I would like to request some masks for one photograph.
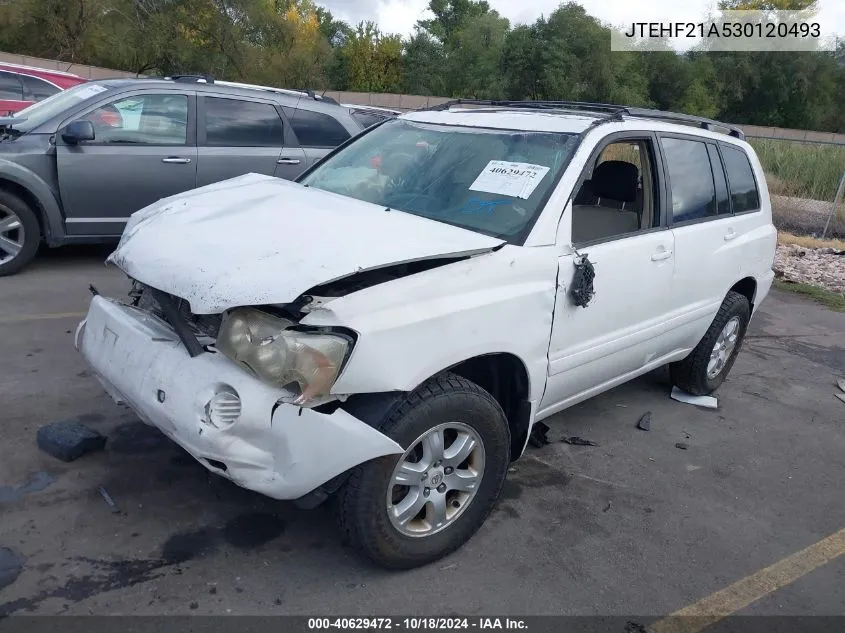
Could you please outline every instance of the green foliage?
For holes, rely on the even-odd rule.
[[[610,52],[610,30],[572,1],[531,23],[512,26],[483,0],[429,0],[430,19],[419,20],[414,34],[406,38],[381,32],[375,24],[365,23],[352,27],[309,0],[0,0],[0,50],[150,74],[205,72],[221,78],[289,87],[404,93],[439,96],[523,99],[565,99],[644,105],[741,123],[845,132],[845,108],[840,107],[845,88],[845,42],[834,53],[714,52]],[[719,8],[765,10],[818,8],[812,0],[723,0]]]
[[[834,198],[842,175],[845,171],[845,146],[804,143],[796,141],[761,139],[748,139],[757,153],[769,181],[769,188],[773,194],[831,202]]]
[[[822,287],[804,283],[799,283],[775,279],[774,286],[777,290],[794,293],[805,297],[825,306],[830,309],[837,312],[845,312],[845,295],[830,291]]]
[[[402,41],[399,35],[383,35],[373,22],[362,22],[348,36],[342,48],[342,53],[346,60],[349,80],[348,85],[350,90],[366,92],[398,92],[401,88]]]

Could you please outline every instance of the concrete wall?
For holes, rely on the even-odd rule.
[[[449,100],[448,98],[386,93],[371,93],[328,91],[324,93],[342,103],[379,106],[404,111],[436,105]],[[119,77],[135,77],[134,73],[78,64],[0,52],[0,62],[12,63],[68,72],[90,79],[101,79]],[[750,137],[756,137],[840,144],[845,145],[845,134],[747,125],[737,125]]]
[[[132,73],[79,64],[72,64],[65,62],[21,55],[0,52],[0,63],[9,63],[30,66],[52,70],[57,70],[72,73],[88,79],[104,79],[120,77],[136,77],[135,73]]]

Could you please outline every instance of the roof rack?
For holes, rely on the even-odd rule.
[[[285,89],[269,86],[226,81],[216,81],[210,74],[182,74],[164,77],[163,79],[181,82],[191,82],[211,84],[223,86],[265,91],[299,97],[306,96],[317,101],[321,101],[332,104],[338,105],[337,101],[329,97],[322,95],[318,95],[313,91],[309,89],[303,90],[289,89]]]
[[[208,74],[179,74],[166,77],[164,78],[180,82],[196,82],[203,81],[209,84],[214,84],[215,82],[214,78]]]
[[[622,116],[628,116],[696,126],[713,132],[715,127],[725,130],[730,136],[740,139],[746,138],[742,130],[729,124],[693,115],[652,109],[609,104],[571,101],[513,101],[466,99],[456,99],[438,105],[421,109],[440,111],[447,110],[456,105],[470,105],[507,108],[517,108],[551,110],[593,114],[599,118],[589,127],[591,128],[602,123],[621,120]]]

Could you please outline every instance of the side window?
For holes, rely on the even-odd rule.
[[[742,150],[722,144],[721,148],[728,176],[728,181],[733,210],[733,214],[760,209],[760,204],[758,190],[751,166],[747,156]]]
[[[648,139],[631,139],[608,144],[600,153],[593,163],[588,166],[585,179],[573,201],[572,240],[575,244],[602,240],[626,235],[660,225],[659,207],[657,203],[652,142]]]
[[[672,217],[674,223],[700,219],[717,215],[717,210],[714,181],[706,143],[698,141],[664,138],[661,141],[665,155],[671,189]]]
[[[713,172],[717,198],[717,211],[718,215],[729,214],[731,213],[730,203],[728,197],[728,190],[723,165],[716,146],[708,143],[707,148]]]
[[[188,97],[184,95],[170,94],[144,94],[125,98],[102,106],[86,116],[93,123],[95,130],[95,142],[110,143],[126,143],[156,145],[183,145],[187,143]]]
[[[27,99],[31,99],[37,102],[53,95],[61,91],[59,88],[48,82],[36,77],[25,75],[20,75],[23,84]]]
[[[23,89],[17,74],[0,71],[0,100],[6,100],[23,101]]]
[[[382,121],[390,117],[386,115],[382,115],[369,112],[356,110],[351,112],[351,116],[365,129]]]
[[[206,146],[256,147],[283,147],[283,123],[275,107],[270,104],[215,97],[205,97]]]
[[[328,115],[304,109],[297,109],[290,117],[290,123],[298,139],[301,146],[317,148],[334,148],[350,138],[349,132],[335,119]]]

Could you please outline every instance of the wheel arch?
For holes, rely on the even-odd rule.
[[[63,235],[63,216],[57,200],[54,193],[45,181],[29,170],[15,163],[0,159],[0,188],[20,198],[29,205],[37,216],[42,236],[49,245],[59,244]]]
[[[530,377],[525,363],[514,354],[502,352],[480,355],[460,361],[425,378],[415,389],[437,375],[447,372],[451,372],[473,382],[486,391],[500,404],[506,416],[511,437],[511,460],[516,460],[522,453],[526,444],[531,422],[532,410],[530,399]],[[400,405],[411,390],[356,394],[350,396],[345,402],[335,401],[316,408],[324,412],[329,412],[338,407],[342,408],[359,419],[377,428],[380,420],[385,419],[393,408]]]
[[[735,283],[729,290],[735,292],[745,297],[748,300],[751,312],[753,313],[757,289],[757,282],[754,277],[748,276]]]

